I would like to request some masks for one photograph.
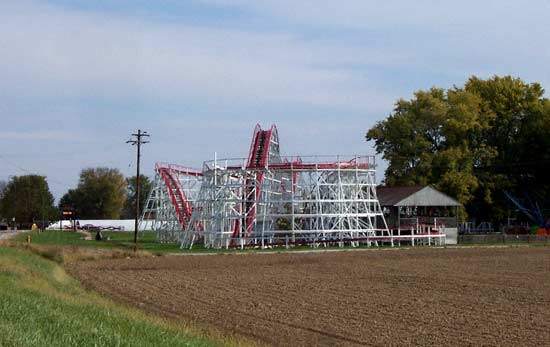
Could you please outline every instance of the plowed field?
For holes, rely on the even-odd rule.
[[[175,256],[138,259],[108,260],[81,262],[69,266],[69,271],[90,287],[109,297],[157,314],[203,326],[211,326],[229,333],[247,336],[267,344],[284,346],[550,346],[550,248],[540,247],[508,248],[374,250],[346,252]]]

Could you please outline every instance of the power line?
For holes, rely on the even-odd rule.
[[[12,161],[7,159],[4,155],[0,155],[0,159],[7,163],[11,166],[20,171],[26,174],[33,175],[40,175],[39,173],[28,170],[22,167],[16,163]],[[46,175],[41,175],[47,178],[47,183],[56,185],[60,187],[66,188],[70,187],[67,184],[52,178]]]
[[[5,162],[9,164],[10,166],[14,167],[18,170],[25,173],[30,174],[34,174],[34,173],[22,167],[15,163],[10,160],[8,160],[5,156],[1,155],[0,154],[0,159],[1,159]]]

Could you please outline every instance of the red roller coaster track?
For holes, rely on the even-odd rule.
[[[266,167],[268,159],[269,151],[273,133],[277,129],[273,124],[269,130],[262,130],[259,124],[257,124],[254,130],[247,163],[247,168],[261,168]],[[256,202],[260,197],[262,181],[263,181],[263,173],[260,172],[256,177],[249,177],[246,181],[246,190],[244,193],[245,202],[243,204],[245,219],[244,237],[248,237],[252,230],[254,222],[256,210]],[[240,221],[236,219],[233,233],[233,237],[235,238],[240,236],[241,228]],[[251,194],[255,196],[251,199]]]
[[[156,170],[163,180],[169,194],[172,204],[175,209],[179,221],[184,231],[185,230],[192,214],[193,207],[180,183],[178,177],[179,175],[202,176],[202,173],[196,170],[186,167],[178,165],[161,163],[156,163]]]

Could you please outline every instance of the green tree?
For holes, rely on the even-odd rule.
[[[131,177],[126,179],[127,188],[126,193],[127,198],[126,199],[122,213],[122,218],[127,219],[135,219],[136,204],[137,180],[135,175]],[[148,176],[140,175],[140,211],[142,211],[147,201],[148,195],[152,188],[152,183]]]
[[[126,182],[123,176],[118,169],[100,167],[98,168],[88,168],[81,171],[80,178],[77,188],[69,190],[60,200],[60,206],[70,205],[75,208],[78,218],[87,219],[119,219],[126,197]]]
[[[3,180],[0,180],[0,199],[2,199],[4,195],[5,190],[7,185],[7,182]]]
[[[25,175],[23,176],[16,176],[11,179],[4,188],[2,197],[0,200],[0,209],[4,217],[10,220],[15,217],[17,223],[30,223],[44,219],[48,219],[57,218],[57,213],[54,204],[54,199],[49,189],[46,177],[37,175]]]
[[[467,210],[472,216],[487,220],[487,216],[498,222],[505,217],[508,204],[503,194],[504,189],[518,194],[523,190],[532,190],[549,194],[550,182],[543,169],[550,161],[550,102],[543,97],[544,91],[538,83],[528,84],[517,78],[496,76],[486,81],[473,76],[462,88],[456,87],[446,90],[438,88],[416,92],[411,100],[399,100],[392,114],[386,119],[379,122],[367,132],[366,138],[375,142],[376,151],[388,162],[384,183],[390,186],[431,184],[453,196],[466,205]]]

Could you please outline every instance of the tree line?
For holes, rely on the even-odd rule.
[[[385,119],[375,124],[366,134],[366,139],[374,141],[376,151],[388,162],[384,184],[390,186],[432,185],[457,199],[464,204],[463,217],[497,223],[505,221],[513,208],[504,193],[508,192],[524,201],[528,199],[537,201],[541,208],[548,205],[550,194],[550,177],[547,173],[550,163],[550,101],[544,97],[544,88],[538,83],[527,83],[520,79],[509,76],[483,79],[473,76],[461,87],[456,86],[448,89],[434,87],[428,90],[418,90],[410,100],[398,99],[392,113]]]
[[[57,207],[45,176],[33,175],[14,176],[8,182],[0,181],[0,219],[12,224],[13,217],[18,224],[27,224],[39,221],[56,220],[60,219],[61,209],[65,206],[73,207],[79,219],[133,219],[135,215],[136,191],[136,176],[126,178],[118,169],[102,167],[96,168],[86,168],[81,171],[77,187],[69,190],[61,198]],[[152,184],[150,178],[141,174],[140,179],[140,204],[144,207],[148,193],[151,189]]]

